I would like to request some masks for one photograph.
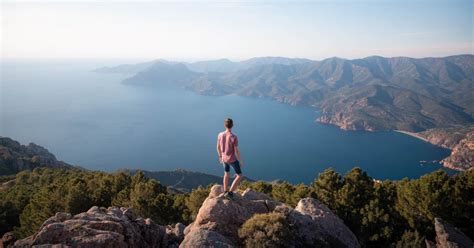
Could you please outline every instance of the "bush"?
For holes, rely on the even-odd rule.
[[[239,237],[243,239],[245,247],[286,247],[291,246],[292,237],[294,236],[285,215],[278,213],[269,213],[267,214],[257,214],[245,222],[239,230]]]
[[[408,231],[403,234],[401,240],[396,243],[396,248],[422,248],[426,247],[425,240],[425,238],[420,235],[417,231],[413,232],[412,231]]]
[[[209,194],[210,190],[210,186],[206,188],[201,187],[197,187],[199,188],[193,190],[185,200],[185,206],[189,209],[190,215],[190,219],[194,220],[197,215],[202,204]]]

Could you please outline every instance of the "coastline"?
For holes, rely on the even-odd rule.
[[[422,140],[431,144],[434,144],[432,143],[427,139],[418,135],[417,133],[405,131],[399,130],[392,130],[395,132],[401,133],[418,139]]]

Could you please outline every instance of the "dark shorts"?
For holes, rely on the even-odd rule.
[[[242,172],[241,173],[240,163],[237,159],[235,162],[229,163],[224,163],[224,168],[225,172],[229,172],[230,170],[230,166],[232,166],[236,174],[241,174]]]

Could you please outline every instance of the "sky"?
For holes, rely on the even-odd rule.
[[[171,2],[151,1],[23,1],[1,0],[1,58],[96,58],[167,59],[194,60],[228,58],[238,60],[262,56],[302,57],[313,59],[322,59],[330,57],[359,58],[374,55],[386,56],[435,57],[459,54],[474,54],[474,16],[473,1],[448,0],[444,1],[430,0],[391,1],[387,0],[353,1],[235,1],[231,2],[207,1],[175,1]]]

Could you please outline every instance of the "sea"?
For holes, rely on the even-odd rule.
[[[235,95],[217,96],[205,96],[177,87],[146,87],[121,84],[121,80],[132,75],[99,73],[93,70],[103,66],[112,66],[128,62],[121,60],[87,60],[83,59],[55,60],[1,60],[0,115],[0,136],[10,137],[24,144],[33,142],[46,148],[60,160],[89,169],[111,172],[122,169],[139,169],[153,171],[184,169],[222,176],[223,168],[218,162],[216,143],[218,133],[223,131],[223,120],[228,117],[234,120],[234,132],[238,137],[244,165],[242,171],[247,177],[257,180],[284,180],[293,183],[310,183],[324,170],[331,168],[343,174],[355,167],[360,167],[372,177],[381,180],[387,179],[418,178],[424,174],[443,168],[437,163],[419,163],[425,161],[439,160],[449,155],[449,150],[437,147],[421,140],[401,133],[387,132],[343,131],[334,126],[317,123],[318,111],[310,107],[292,106],[267,99],[243,97]]]

